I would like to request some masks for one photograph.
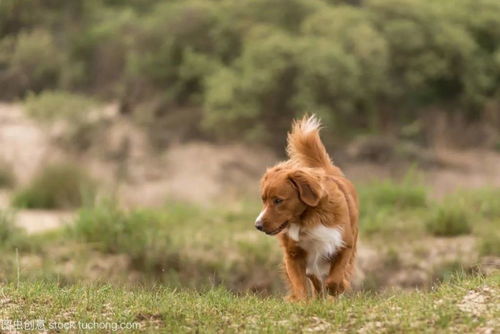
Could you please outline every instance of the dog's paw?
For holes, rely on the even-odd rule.
[[[350,288],[350,284],[347,280],[342,278],[343,279],[329,279],[326,283],[328,291],[331,295],[337,295],[341,294]]]
[[[299,296],[295,294],[291,294],[285,297],[284,296],[284,300],[288,302],[299,302],[307,300],[307,296]]]
[[[333,302],[331,303],[335,302],[336,297],[335,299],[335,297],[331,295],[328,295],[324,298],[329,302]]]

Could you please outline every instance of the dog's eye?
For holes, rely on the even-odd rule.
[[[283,200],[278,198],[276,198],[272,201],[275,202],[273,203],[277,205],[283,202]]]

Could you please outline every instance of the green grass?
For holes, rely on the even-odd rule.
[[[358,186],[360,201],[361,214],[360,219],[360,229],[364,235],[384,234],[397,235],[410,231],[419,233],[421,229],[421,218],[424,216],[429,204],[427,200],[427,191],[425,187],[414,172],[410,170],[400,182],[392,180],[388,180],[373,182],[369,184]]]
[[[113,202],[104,202],[90,207],[81,209],[74,224],[70,228],[70,233],[75,237],[87,242],[94,244],[102,251],[112,253],[127,253],[141,268],[149,268],[163,265],[168,266],[170,262],[175,261],[175,254],[171,254],[174,248],[170,235],[174,227],[173,220],[169,220],[165,215],[159,212],[150,210],[138,210],[129,212],[119,209]]]
[[[0,249],[7,250],[11,250],[18,249],[23,250],[29,248],[29,240],[24,231],[15,225],[14,220],[14,215],[12,212],[0,210]]]
[[[421,208],[426,206],[427,202],[427,192],[426,188],[419,180],[415,173],[409,171],[400,183],[392,180],[377,181],[367,185],[359,187],[360,202],[366,207],[372,209],[370,208],[378,209],[387,207],[397,209]]]
[[[181,333],[192,332],[211,333],[227,332],[231,333],[252,332],[288,333],[299,332],[350,332],[405,333],[474,332],[489,329],[494,332],[499,326],[500,312],[496,306],[500,301],[500,275],[485,277],[466,277],[456,278],[428,292],[417,291],[407,292],[398,291],[381,294],[361,293],[343,296],[334,302],[320,300],[309,303],[290,304],[276,298],[263,298],[253,295],[235,295],[221,288],[214,288],[201,292],[190,290],[174,290],[167,287],[124,289],[107,285],[75,285],[61,287],[54,283],[16,284],[12,283],[1,286],[2,314],[4,319],[26,320],[43,319],[47,327],[52,322],[82,322],[135,323],[144,331],[160,330],[171,333]],[[472,299],[476,304],[466,302]]]
[[[401,238],[414,237],[421,237],[427,234],[438,236],[454,236],[472,233],[482,236],[500,227],[493,225],[500,220],[500,190],[495,188],[486,188],[474,190],[462,190],[448,196],[441,201],[427,200],[427,190],[411,170],[400,182],[389,180],[358,186],[361,207],[360,228],[363,236],[377,236]]]
[[[282,253],[275,238],[267,237],[253,228],[253,221],[260,208],[256,203],[250,202],[205,208],[179,203],[168,203],[164,208],[124,210],[110,200],[82,207],[76,214],[75,221],[64,230],[49,236],[45,234],[26,236],[29,245],[36,245],[36,251],[20,248],[21,280],[35,283],[41,279],[60,282],[63,286],[92,281],[102,282],[151,285],[160,284],[181,289],[191,288],[197,290],[213,286],[220,286],[237,293],[255,292],[267,296],[281,296],[285,293],[281,265]],[[366,278],[360,288],[364,290],[380,291],[394,283],[385,284],[390,275],[403,275],[412,270],[416,262],[412,260],[418,251],[411,244],[432,247],[434,240],[426,227],[426,221],[447,222],[443,217],[456,217],[451,212],[462,211],[475,222],[472,231],[477,238],[481,255],[495,255],[495,241],[484,238],[496,227],[495,222],[490,222],[491,210],[478,210],[478,204],[490,208],[495,200],[481,193],[481,200],[473,198],[471,194],[467,206],[462,205],[464,197],[446,199],[441,203],[428,202],[423,206],[400,208],[390,205],[382,206],[377,210],[373,207],[370,216],[363,216],[361,239],[364,244],[378,253],[374,262],[380,261],[381,265],[373,269],[367,269]],[[424,268],[430,275],[414,281],[415,286],[428,288],[431,281],[446,281],[463,265],[471,265],[452,255],[442,267],[442,261],[436,261],[436,267]],[[11,280],[16,277],[17,264],[14,250],[11,246],[0,261],[0,281]],[[450,235],[450,227],[445,223],[444,231]],[[136,277],[130,282],[127,277]],[[440,217],[439,212],[447,213]],[[431,253],[425,252],[424,257]]]
[[[457,200],[461,200],[468,208],[472,212],[486,219],[491,220],[500,219],[500,189],[496,188],[486,188],[474,190],[463,191],[455,196]]]
[[[280,280],[269,279],[269,272],[279,276],[281,257],[277,243],[274,239],[260,234],[253,227],[254,208],[250,204],[233,210],[216,208],[201,210],[197,207],[173,202],[161,209],[122,210],[111,202],[104,202],[96,205],[80,210],[73,225],[69,227],[68,232],[71,237],[102,252],[112,254],[126,254],[131,258],[134,268],[161,281],[180,286],[202,287],[215,283],[220,283],[236,291],[254,290],[267,293],[281,291],[282,285]]]
[[[68,163],[50,165],[41,170],[26,187],[15,193],[12,201],[12,205],[19,208],[67,209],[79,207],[87,200],[92,200],[96,190],[96,183],[85,171],[76,165]]]
[[[469,234],[472,230],[470,218],[470,214],[467,210],[461,203],[451,202],[445,202],[435,208],[431,216],[426,223],[426,228],[429,233],[436,236],[455,236],[465,234]]]

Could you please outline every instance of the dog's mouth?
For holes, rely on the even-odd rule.
[[[267,235],[275,235],[279,233],[283,230],[288,226],[289,221],[286,221],[277,228],[269,232],[266,232]]]

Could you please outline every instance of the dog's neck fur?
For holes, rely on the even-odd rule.
[[[311,208],[306,208],[299,218],[299,222],[295,223],[291,223],[287,233],[291,239],[298,242],[300,237],[300,233],[302,230],[306,231],[311,230],[321,225],[328,228],[332,228],[336,227],[343,228],[337,225],[335,217],[332,220],[331,212],[341,212],[347,209],[345,203],[335,203],[330,197],[326,196],[320,200],[320,202],[317,207]]]

